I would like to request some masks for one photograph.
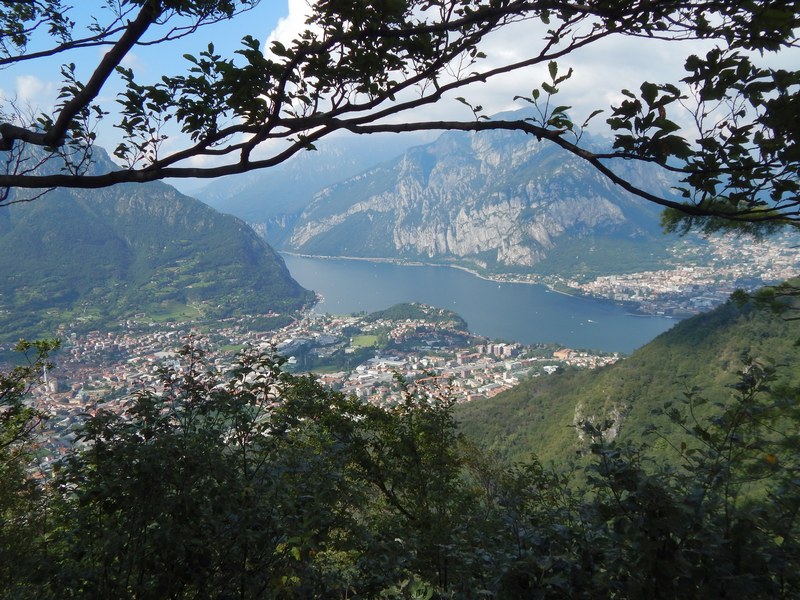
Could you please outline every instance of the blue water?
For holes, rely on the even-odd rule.
[[[415,301],[452,310],[465,318],[472,333],[493,338],[524,343],[556,342],[578,349],[595,349],[628,353],[645,344],[675,324],[676,320],[660,317],[645,317],[632,315],[623,307],[612,302],[571,296],[552,292],[540,285],[499,283],[481,279],[464,271],[447,267],[409,266],[353,260],[309,258],[283,255],[292,275],[300,284],[321,294],[325,299],[314,308],[317,313],[346,314],[361,311],[374,312],[401,302]]]

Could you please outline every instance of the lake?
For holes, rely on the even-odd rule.
[[[452,310],[466,320],[472,333],[489,337],[528,344],[554,342],[578,349],[594,349],[629,353],[673,326],[677,321],[669,318],[636,316],[613,302],[565,295],[551,291],[540,285],[491,282],[455,268],[430,266],[410,266],[357,260],[310,258],[283,254],[284,259],[292,275],[301,285],[322,295],[324,299],[314,309],[316,313],[348,314],[361,311],[372,312],[384,309],[398,303],[414,301]]]

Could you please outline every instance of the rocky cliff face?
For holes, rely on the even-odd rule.
[[[419,138],[409,138],[400,144],[395,136],[391,138],[384,136],[353,136],[321,141],[313,151],[301,152],[286,162],[273,168],[219,179],[198,190],[194,195],[219,211],[231,214],[245,220],[272,244],[280,244],[293,226],[298,216],[311,201],[314,194],[325,187],[362,172],[379,162],[394,158],[406,148],[419,142]]]
[[[405,258],[464,262],[491,269],[534,267],[553,251],[580,238],[643,240],[659,235],[657,209],[643,201],[637,201],[602,178],[589,165],[525,134],[502,132],[472,134],[453,132],[442,135],[436,142],[408,150],[400,158],[319,192],[295,223],[287,245],[293,250],[315,254]],[[640,173],[631,173],[631,177],[646,177]]]

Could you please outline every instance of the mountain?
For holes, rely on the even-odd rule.
[[[508,462],[524,460],[535,454],[545,461],[563,461],[587,446],[576,425],[586,419],[598,425],[609,420],[608,437],[646,442],[657,455],[669,450],[654,435],[644,439],[646,429],[654,423],[667,433],[673,428],[666,419],[655,414],[667,402],[674,401],[677,407],[687,392],[694,389],[710,402],[706,407],[729,399],[738,380],[737,372],[744,368],[749,357],[762,364],[776,366],[778,375],[772,389],[800,385],[800,346],[800,321],[782,319],[767,307],[730,301],[717,309],[683,321],[628,357],[606,368],[588,371],[567,370],[562,373],[530,379],[490,400],[474,402],[459,406],[458,417],[469,439],[478,440],[500,458]]]
[[[122,185],[99,190],[55,190],[36,200],[0,209],[0,272],[4,273],[0,287],[0,322],[5,342],[23,335],[53,335],[59,323],[85,328],[141,313],[153,316],[185,315],[222,317],[236,314],[294,310],[310,301],[314,296],[292,279],[281,257],[241,220],[220,213],[162,183]],[[110,160],[98,148],[95,160]]]
[[[447,132],[434,142],[407,150],[403,155],[320,191],[295,221],[291,235],[281,246],[297,252],[321,255],[394,258],[460,264],[487,271],[516,271],[559,272],[563,275],[591,271],[637,270],[658,263],[670,241],[661,234],[658,206],[633,197],[606,180],[589,165],[554,146],[519,132],[496,131],[475,133]],[[646,169],[625,164],[621,168],[627,178],[668,193],[671,184]]]
[[[221,212],[234,215],[246,221],[273,245],[279,245],[290,231],[296,219],[311,201],[315,193],[328,186],[349,177],[354,176],[378,163],[395,157],[408,147],[420,143],[424,138],[410,135],[400,136],[392,134],[382,135],[340,137],[319,142],[315,150],[300,153],[289,160],[270,169],[240,175],[224,177],[216,180],[192,194]]]

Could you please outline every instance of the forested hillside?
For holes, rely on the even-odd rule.
[[[796,598],[800,590],[798,562],[797,387],[776,386],[767,367],[756,363],[736,378],[711,368],[711,381],[733,388],[706,390],[729,397],[722,405],[678,402],[667,420],[679,435],[661,427],[651,438],[671,445],[674,454],[669,462],[648,459],[647,440],[609,440],[598,420],[574,423],[586,436],[582,457],[569,456],[546,468],[532,453],[551,426],[531,434],[526,461],[506,467],[478,447],[483,440],[460,434],[447,384],[436,379],[397,383],[402,399],[395,407],[376,407],[322,388],[312,380],[282,373],[280,358],[250,351],[227,374],[215,371],[194,342],[161,371],[159,383],[134,395],[118,408],[98,406],[72,431],[75,443],[48,462],[48,437],[39,424],[48,416],[24,404],[25,388],[40,371],[50,344],[23,345],[32,363],[1,377],[0,598],[16,600],[58,598],[508,598]],[[596,375],[593,390],[568,388],[587,381],[567,375],[547,377],[551,391],[590,397],[612,381],[610,369]],[[733,337],[760,331],[758,311],[728,309]],[[633,432],[634,414],[658,402],[667,390],[655,378],[622,427]],[[720,347],[711,343],[694,356],[689,351],[663,369],[678,369]],[[699,332],[731,340],[719,327],[720,311]],[[519,416],[508,410],[502,416],[507,423]],[[657,351],[643,361],[669,358]],[[783,341],[763,339],[780,351]],[[554,432],[573,424],[554,422]],[[629,389],[637,389],[636,378],[628,377]],[[522,435],[513,450],[521,454]]]
[[[242,221],[219,213],[167,185],[157,182],[142,186],[133,184],[102,190],[54,190],[34,202],[15,204],[0,210],[0,271],[4,276],[0,284],[0,326],[4,334],[0,343],[27,337],[55,335],[58,325],[70,325],[72,330],[99,328],[143,312],[149,318],[190,317],[222,317],[236,314],[292,311],[313,300],[313,294],[300,286],[291,277],[282,259]]]
[[[653,414],[667,402],[680,400],[693,391],[713,402],[723,402],[728,399],[741,371],[752,361],[776,369],[777,385],[797,386],[800,382],[800,348],[796,343],[800,338],[800,322],[775,313],[770,306],[732,300],[717,309],[683,321],[622,361],[600,370],[568,370],[551,376],[532,379],[492,399],[473,402],[459,407],[457,414],[464,432],[504,461],[526,460],[533,454],[546,461],[562,462],[587,446],[588,440],[581,433],[579,424],[586,419],[609,428],[608,435],[627,441],[640,441],[646,429],[655,423],[664,428],[670,425]],[[656,439],[648,438],[655,454],[666,450]]]

